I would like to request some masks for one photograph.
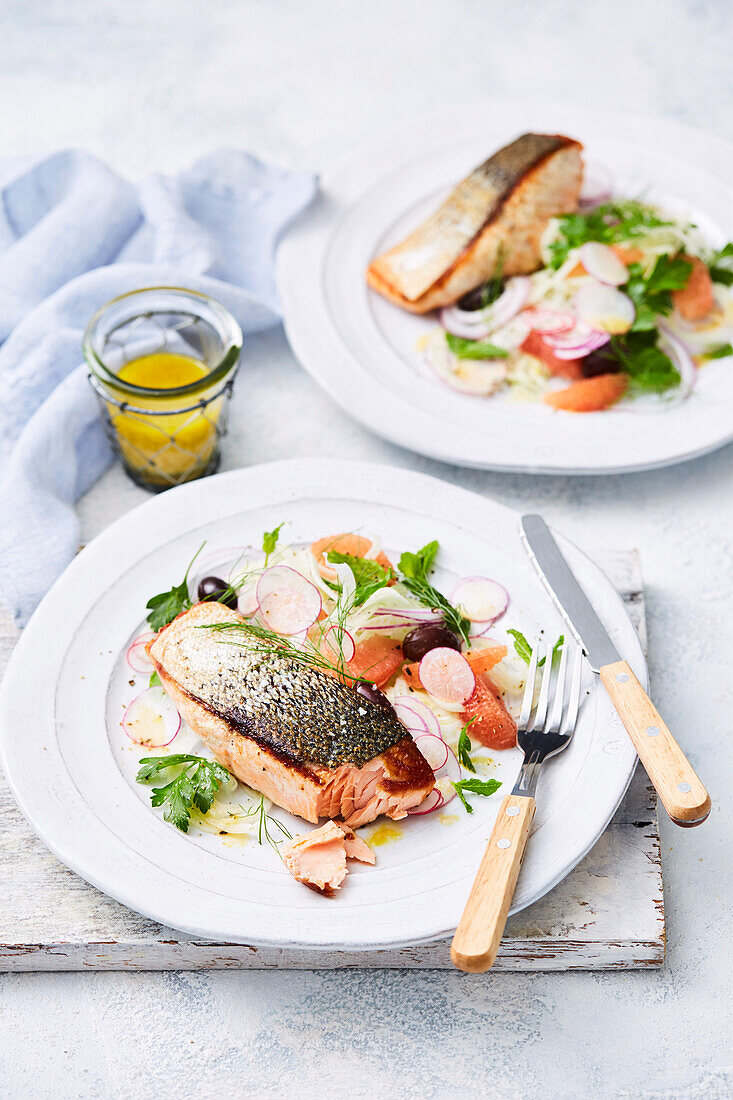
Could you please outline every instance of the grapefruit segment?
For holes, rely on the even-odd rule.
[[[539,360],[553,375],[574,380],[582,378],[581,360],[564,360],[557,357],[552,349],[545,341],[541,334],[532,330],[521,345],[521,350]]]
[[[485,677],[480,675],[476,677],[476,684],[474,692],[465,705],[463,716],[465,722],[472,721],[468,732],[470,738],[491,749],[500,750],[512,747],[516,744],[516,724],[509,714],[503,702],[494,691]]]
[[[628,384],[628,376],[622,373],[613,373],[600,375],[575,382],[564,389],[545,394],[543,401],[557,409],[575,412],[589,412],[600,411],[609,407],[619,400],[625,391]]]

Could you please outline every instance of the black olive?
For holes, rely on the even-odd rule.
[[[484,308],[487,304],[489,292],[489,288],[488,284],[483,284],[466,293],[458,302],[458,307],[462,310],[471,312]]]
[[[231,609],[236,610],[237,606],[237,596],[236,592],[228,591],[229,587],[225,581],[218,577],[214,576],[207,576],[199,582],[197,591],[199,600],[203,601],[220,602]]]
[[[460,652],[461,642],[457,635],[443,625],[431,623],[426,623],[415,627],[406,636],[402,645],[403,653],[406,659],[411,662],[418,662],[430,651],[437,648],[451,648]]]
[[[359,682],[356,687],[356,691],[365,698],[385,709],[391,710],[391,704],[382,691],[373,684],[366,682]]]
[[[581,370],[584,377],[589,378],[608,373],[616,373],[620,370],[622,365],[620,360],[608,344],[591,352],[581,360]]]

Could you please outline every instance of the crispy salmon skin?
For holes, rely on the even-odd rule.
[[[351,826],[362,825],[383,813],[398,820],[427,796],[434,784],[433,773],[395,714],[357,693],[354,688],[307,665],[280,656],[264,653],[248,640],[247,632],[223,629],[241,624],[241,618],[220,603],[200,603],[182,614],[148,643],[147,650],[163,686],[184,718],[207,745],[219,762],[247,785],[262,792],[276,804],[316,824],[320,817],[341,818]]]
[[[583,172],[580,142],[562,135],[524,134],[489,158],[460,183],[434,213],[402,242],[373,260],[367,271],[367,281],[377,292],[411,312],[423,313],[454,302],[492,276],[501,260],[504,276],[529,273],[541,266],[540,241],[550,217],[576,210]]]

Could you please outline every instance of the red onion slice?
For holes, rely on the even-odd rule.
[[[482,340],[489,336],[491,330],[480,316],[481,310],[474,313],[467,313],[454,307],[447,307],[439,311],[438,318],[441,325],[452,335],[472,340]],[[476,321],[468,321],[469,317],[475,317]]]
[[[533,308],[525,311],[521,316],[526,316],[532,329],[542,335],[556,335],[570,332],[575,327],[576,319],[572,313],[568,311],[553,310],[546,308]]]
[[[664,321],[659,321],[661,349],[667,354],[680,375],[681,381],[676,396],[679,400],[687,396],[695,386],[697,379],[697,368],[691,353],[684,343],[668,326]]]
[[[295,570],[286,566],[275,566],[262,573],[257,586],[258,614],[265,626],[279,634],[287,636],[301,633],[309,628],[317,619],[322,607],[321,595],[313,584]]]
[[[172,742],[181,728],[181,717],[171,700],[162,687],[155,686],[146,689],[131,702],[124,713],[121,724],[127,736],[136,744],[151,748],[164,747]]]
[[[127,663],[132,670],[137,673],[151,673],[154,667],[145,650],[145,646],[155,635],[151,632],[146,632],[138,637],[131,643],[126,652],[126,659]]]
[[[475,689],[475,676],[464,656],[455,650],[445,647],[439,647],[428,652],[420,661],[419,670],[420,681],[426,691],[438,701],[450,705],[461,705],[469,699]]]
[[[419,699],[412,695],[400,695],[395,698],[392,705],[398,718],[412,734],[430,733],[441,738],[441,729],[439,720],[433,711]]]
[[[471,622],[488,623],[496,622],[506,611],[509,603],[509,596],[506,589],[500,583],[485,577],[475,576],[463,579],[454,587],[450,599],[452,604],[460,606],[464,614]]]
[[[412,816],[421,816],[432,812],[440,808],[444,803],[444,798],[441,792],[436,788],[434,788],[427,796],[420,805],[408,811],[408,814]]]

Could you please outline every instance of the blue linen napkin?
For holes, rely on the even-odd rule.
[[[316,176],[282,170],[239,151],[220,150],[197,161],[190,169],[175,177],[153,175],[135,187],[90,155],[76,151],[60,152],[40,161],[16,161],[0,166],[0,461],[4,466],[0,494],[0,602],[21,626],[78,549],[79,529],[73,503],[97,480],[111,459],[81,355],[82,334],[91,314],[113,296],[146,286],[180,285],[212,295],[232,312],[247,335],[278,323],[279,311],[274,278],[274,249],[284,226],[310,202],[316,190]]]

